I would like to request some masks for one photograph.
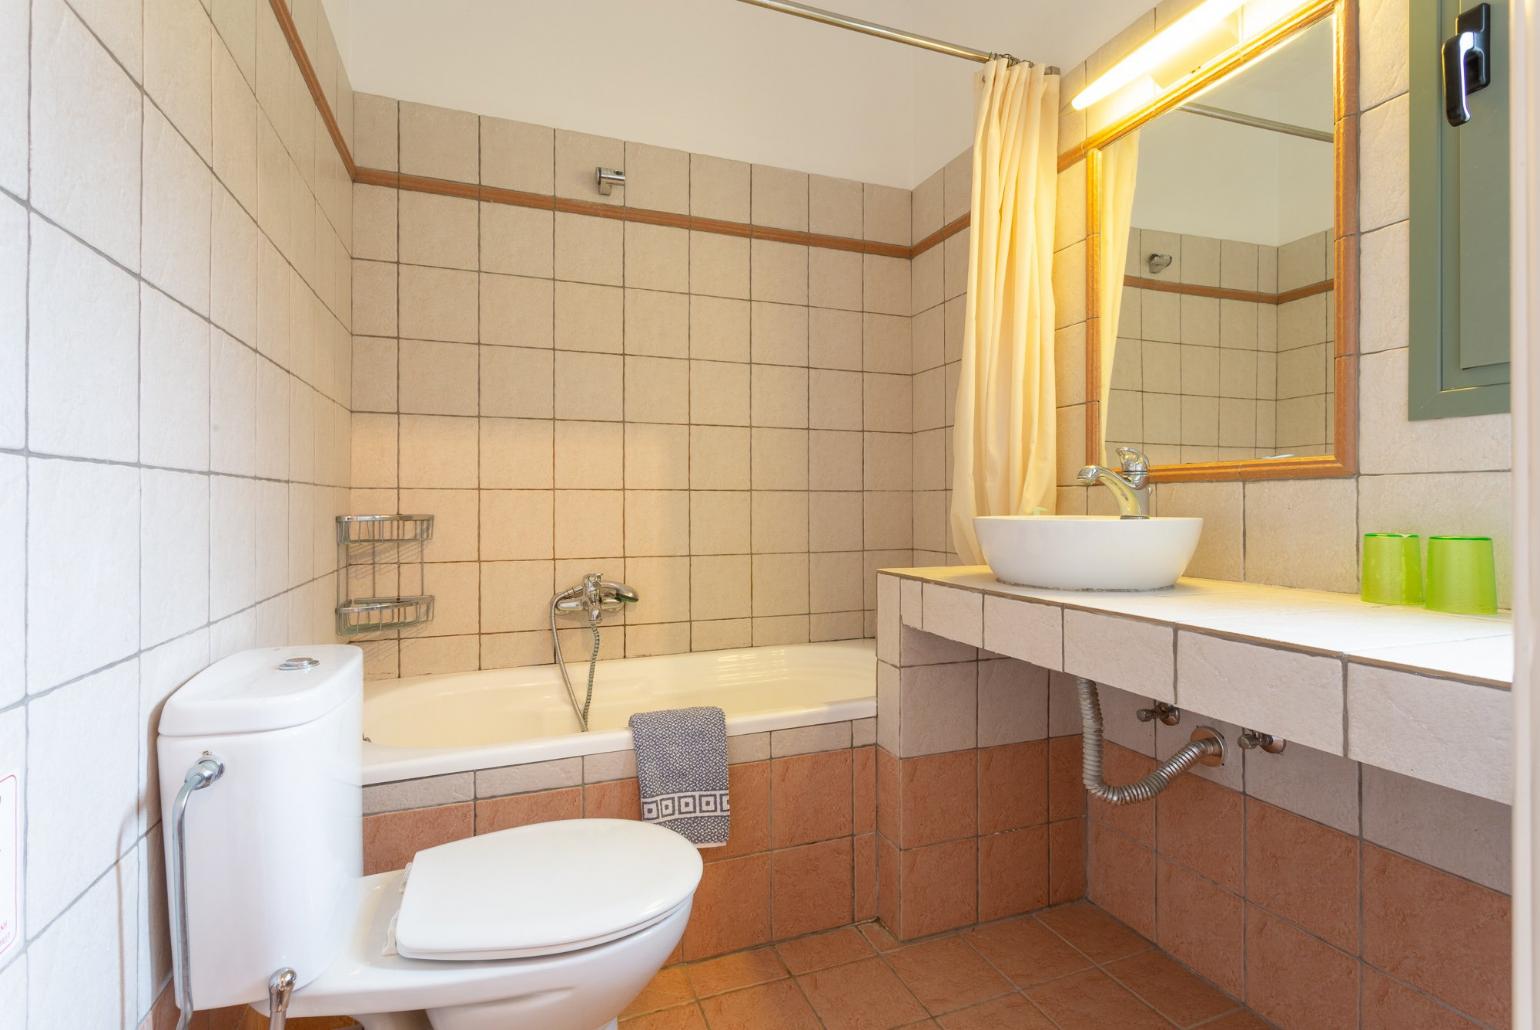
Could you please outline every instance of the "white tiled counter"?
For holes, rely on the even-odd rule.
[[[1368,605],[1354,595],[1185,578],[1173,589],[1142,593],[1053,591],[1007,585],[996,580],[985,566],[883,570],[879,577],[878,656],[894,665],[902,626],[1170,703],[1213,719],[1265,732],[1323,751],[1505,803],[1511,802],[1511,730],[1512,628],[1509,618],[1448,615],[1412,607]]]

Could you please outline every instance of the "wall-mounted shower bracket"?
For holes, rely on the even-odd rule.
[[[1156,700],[1151,702],[1151,707],[1137,710],[1136,716],[1140,722],[1148,723],[1158,719],[1164,726],[1177,726],[1181,720],[1181,710],[1177,707],[1166,702]]]
[[[618,186],[624,188],[626,181],[625,171],[597,166],[595,172],[595,182],[598,193],[603,196],[611,196],[614,187]]]
[[[1238,740],[1240,747],[1244,750],[1258,749],[1268,754],[1278,754],[1284,751],[1287,741],[1274,736],[1247,728],[1243,728]]]

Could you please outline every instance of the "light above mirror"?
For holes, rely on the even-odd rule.
[[[1071,100],[1074,110],[1083,110],[1152,72],[1180,53],[1217,26],[1244,4],[1246,0],[1205,0],[1151,38],[1091,83]]]

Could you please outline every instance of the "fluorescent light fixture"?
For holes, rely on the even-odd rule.
[[[1083,110],[1121,89],[1138,78],[1146,76],[1211,30],[1244,4],[1246,0],[1204,0],[1189,12],[1158,33],[1090,84],[1072,99],[1072,107],[1076,110]]]

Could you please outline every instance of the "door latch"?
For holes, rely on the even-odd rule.
[[[1489,3],[1482,3],[1459,14],[1456,20],[1456,33],[1442,44],[1442,62],[1447,118],[1450,124],[1457,127],[1470,121],[1469,95],[1490,85],[1492,73],[1490,35],[1491,15]]]

